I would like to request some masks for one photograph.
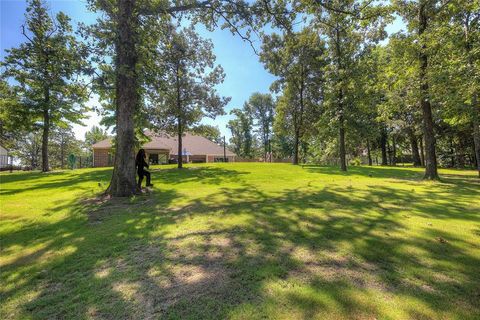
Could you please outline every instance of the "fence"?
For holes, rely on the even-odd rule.
[[[264,159],[262,158],[257,158],[253,159],[245,158],[235,157],[235,162],[247,162],[251,163],[255,162],[262,163],[264,162],[269,163],[269,162],[276,163],[292,163],[292,159],[291,158],[281,159],[274,159],[271,161],[264,161]]]

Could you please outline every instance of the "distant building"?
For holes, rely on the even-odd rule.
[[[204,163],[213,162],[223,162],[224,158],[224,148],[221,146],[201,136],[186,133],[182,139],[183,150],[182,154],[184,162]],[[145,133],[150,137],[151,141],[142,146],[145,150],[148,161],[152,164],[165,164],[171,161],[177,161],[178,157],[178,141],[177,137],[164,134],[156,134],[152,132]],[[112,139],[108,138],[93,145],[93,167],[99,167],[109,166],[113,165]],[[237,155],[226,148],[226,157],[228,162],[234,162]]]
[[[8,160],[8,150],[4,148],[4,147],[0,145],[0,168],[4,168],[8,166],[9,165]]]

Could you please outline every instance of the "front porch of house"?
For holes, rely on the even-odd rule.
[[[169,150],[163,149],[145,149],[146,157],[149,164],[168,164],[169,160],[170,153]]]

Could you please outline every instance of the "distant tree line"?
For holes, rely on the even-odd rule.
[[[80,168],[91,167],[93,164],[93,154],[92,145],[108,137],[107,132],[97,126],[93,126],[85,135],[85,140],[76,139],[72,127],[53,127],[49,138],[48,151],[49,149],[48,157],[49,167],[55,169],[62,169],[71,168],[68,159],[70,155],[75,155],[75,167]],[[9,146],[9,153],[18,163],[22,167],[31,170],[42,170],[42,138],[41,129],[33,129],[33,131],[19,133],[21,137],[10,142]]]
[[[310,2],[298,2],[296,9],[308,12],[311,18],[304,28],[294,32],[292,26],[296,19],[284,20],[279,25],[281,33],[264,34],[260,59],[268,70],[278,78],[270,88],[275,95],[272,141],[275,147],[284,142],[289,148],[272,148],[277,157],[290,155],[294,164],[301,162],[336,163],[346,171],[349,157],[354,164],[361,155],[370,164],[394,165],[407,161],[426,168],[425,179],[438,179],[437,166],[456,167],[479,166],[480,149],[479,115],[480,109],[478,94],[480,87],[480,5],[471,1],[393,1],[387,6],[380,4],[361,7],[358,1],[330,1],[331,6],[338,10],[329,10]],[[233,135],[231,142],[236,152],[243,157],[256,157],[260,139],[254,139],[256,117],[249,109],[251,103],[247,102],[244,107],[233,111],[235,118],[228,123]],[[391,35],[386,43],[385,25],[391,21],[394,13],[405,21],[407,30]]]

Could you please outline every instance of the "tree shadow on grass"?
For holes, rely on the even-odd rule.
[[[57,171],[45,173],[38,172],[30,173],[18,173],[10,175],[1,175],[2,188],[0,191],[0,195],[14,195],[23,193],[29,191],[35,191],[50,190],[54,191],[58,188],[63,190],[72,189],[83,189],[79,184],[85,182],[97,181],[100,184],[106,184],[110,180],[111,174],[111,169],[100,169],[93,171],[92,170],[86,171],[81,169],[68,172],[62,171]],[[24,187],[20,189],[16,187],[20,182]]]
[[[90,310],[89,305],[94,303],[99,294],[106,294],[113,303],[111,313],[107,313],[108,318],[129,318],[127,305],[117,302],[122,301],[121,293],[116,293],[109,288],[102,287],[104,283],[95,277],[96,267],[101,261],[118,258],[119,259],[126,254],[131,245],[145,241],[151,221],[153,225],[175,223],[172,219],[146,213],[157,205],[168,206],[178,195],[172,191],[155,192],[156,197],[140,196],[133,199],[111,199],[99,205],[85,200],[73,200],[51,208],[50,211],[70,209],[68,217],[57,222],[49,223],[32,222],[24,225],[21,229],[15,232],[2,234],[2,254],[30,247],[39,249],[27,250],[14,260],[4,261],[1,266],[2,271],[1,280],[5,285],[0,291],[0,300],[6,301],[14,295],[25,295],[32,290],[38,292],[38,297],[25,306],[24,312],[37,319],[84,318]]]
[[[376,166],[374,167],[352,166],[348,167],[348,171],[341,171],[340,168],[332,166],[310,165],[303,165],[302,168],[309,172],[327,175],[352,176],[356,175],[374,178],[387,179],[414,180],[421,180],[423,176],[423,172],[411,170],[411,168],[407,170],[407,168],[397,167]]]
[[[348,171],[341,171],[338,167],[315,165],[303,165],[302,168],[309,172],[327,175],[350,176],[356,176],[356,175],[365,177],[385,179],[391,179],[415,181],[422,181],[424,173],[422,168],[401,167],[383,166],[374,166],[370,167],[362,166],[352,166],[348,168]],[[477,177],[475,172],[473,170],[471,174],[457,174],[440,172],[441,183],[449,183],[475,185],[480,185],[480,181]]]
[[[237,170],[221,168],[221,167],[202,166],[198,167],[188,167],[181,169],[174,168],[170,169],[155,169],[151,172],[158,174],[154,178],[167,185],[175,185],[175,184],[192,182],[204,184],[221,184],[233,182],[238,182],[242,176],[250,174],[250,172],[244,172]]]
[[[66,219],[47,225],[32,223],[16,233],[2,235],[2,250],[44,244],[41,248],[3,266],[1,279],[6,285],[2,290],[2,301],[37,292],[22,304],[19,316],[40,319],[72,318],[125,319],[169,318],[176,319],[214,319],[234,317],[252,318],[273,317],[291,313],[293,317],[307,319],[334,315],[339,318],[388,318],[388,306],[397,305],[407,317],[476,319],[480,314],[478,303],[480,258],[465,249],[473,244],[444,230],[426,228],[412,235],[405,223],[404,212],[407,204],[413,215],[423,215],[434,218],[475,219],[475,212],[464,205],[453,203],[445,204],[441,213],[435,197],[450,196],[456,187],[433,189],[428,198],[403,190],[377,186],[352,193],[350,188],[334,187],[320,189],[285,190],[271,195],[245,183],[240,187],[223,187],[215,194],[188,202],[183,207],[174,207],[174,201],[179,195],[172,189],[124,203],[108,202],[97,207],[74,201],[61,205],[71,208],[71,213]],[[399,307],[398,302],[387,304],[397,297],[418,303]],[[66,252],[49,260],[48,253]],[[192,173],[191,180],[200,179],[196,173]]]

